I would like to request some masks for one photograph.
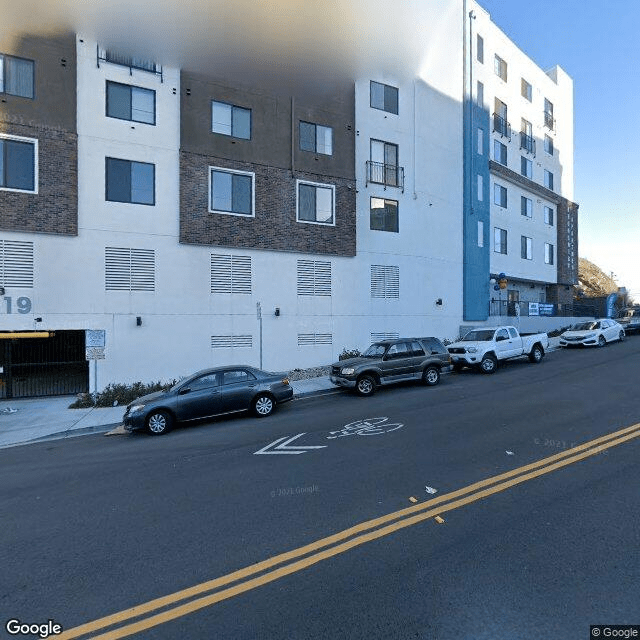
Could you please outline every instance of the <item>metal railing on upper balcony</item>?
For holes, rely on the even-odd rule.
[[[495,112],[493,115],[493,131],[499,133],[503,137],[505,137],[511,140],[511,126],[509,122],[504,118]]]
[[[544,114],[544,126],[551,130],[555,130],[555,122],[556,122],[552,112],[545,111]]]
[[[520,134],[520,149],[525,149],[526,152],[532,154],[534,157],[536,154],[536,142],[534,138],[526,133],[521,131]]]
[[[366,170],[367,174],[366,183],[384,184],[385,188],[389,186],[400,188],[404,192],[404,168],[397,165],[383,163],[371,161],[366,161]]]
[[[135,69],[145,71],[160,76],[162,81],[163,75],[162,66],[150,61],[123,55],[113,51],[97,47],[97,62],[99,67],[101,61],[119,65],[129,68],[130,73]]]

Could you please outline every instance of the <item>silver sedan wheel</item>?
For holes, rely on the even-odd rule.
[[[148,428],[152,433],[156,434],[160,434],[164,432],[167,428],[167,420],[166,416],[162,413],[156,413],[151,416],[148,421]]]
[[[268,396],[265,395],[258,397],[255,403],[255,409],[256,413],[260,416],[268,416],[273,410],[274,405],[273,400]]]

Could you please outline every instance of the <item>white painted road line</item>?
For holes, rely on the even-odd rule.
[[[305,433],[301,433],[291,437],[286,436],[275,441],[269,444],[258,451],[254,452],[255,455],[301,454],[311,450],[326,448],[328,445],[306,445],[290,445],[288,444],[305,435]]]

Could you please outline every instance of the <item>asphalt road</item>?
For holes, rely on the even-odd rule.
[[[418,638],[427,640],[589,638],[589,624],[640,624],[640,437],[606,441],[597,454],[577,459],[571,448],[639,423],[640,337],[600,349],[550,353],[540,365],[511,362],[491,376],[468,372],[445,376],[436,388],[408,385],[383,389],[367,400],[344,393],[294,401],[266,420],[240,417],[182,428],[158,439],[140,433],[116,437],[93,436],[0,450],[0,554],[0,623],[12,618],[35,624],[53,620],[69,630],[116,613],[116,617],[72,637],[200,639]],[[492,481],[469,491],[459,506],[450,493],[514,470],[518,483]],[[212,584],[206,583],[295,549],[301,551]],[[342,430],[349,423],[387,417],[380,425],[358,432]],[[319,446],[299,453],[255,454],[278,447]],[[520,468],[555,455],[538,474]],[[349,529],[391,513],[387,521]],[[144,603],[170,595],[157,606]],[[485,488],[498,487],[493,494],[480,495]],[[334,540],[316,542],[345,530]],[[551,470],[557,459],[567,464]]]

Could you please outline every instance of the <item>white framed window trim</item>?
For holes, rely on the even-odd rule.
[[[21,193],[38,194],[39,190],[39,143],[38,139],[24,137],[1,133],[0,134],[0,140],[7,140],[34,144],[34,190],[19,189],[8,187],[0,186],[0,191],[5,191],[10,192]]]
[[[212,213],[235,216],[245,218],[255,218],[255,173],[214,166],[208,166],[208,212]],[[213,171],[230,174],[249,176],[251,179],[251,213],[247,214],[224,210],[215,209],[212,207],[213,199],[213,178]]]
[[[336,226],[335,188],[335,185],[320,183],[297,179],[296,182],[296,222],[304,224],[310,224],[324,226]],[[317,188],[330,190],[331,194],[331,222],[325,222],[300,219],[299,213],[300,195],[300,185],[312,186]],[[317,199],[316,201],[316,214],[317,212]]]

